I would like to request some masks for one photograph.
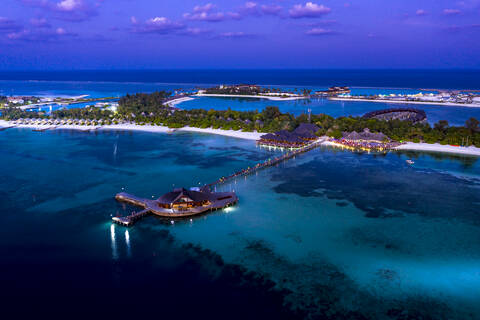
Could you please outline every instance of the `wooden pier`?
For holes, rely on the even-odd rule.
[[[297,148],[282,155],[273,159],[269,159],[252,167],[249,167],[246,169],[241,170],[231,175],[226,177],[222,177],[216,181],[212,183],[206,185],[202,188],[209,189],[216,185],[220,185],[238,177],[249,175],[254,173],[262,169],[273,166],[277,165],[277,164],[290,159],[298,155],[309,151],[313,149],[323,142],[325,140],[319,139],[303,147]]]
[[[138,212],[134,212],[130,215],[125,217],[114,217],[111,219],[115,222],[124,226],[130,226],[134,224],[137,221],[151,213],[150,212],[150,209],[145,209],[143,210]]]
[[[226,183],[238,177],[249,175],[265,168],[277,165],[277,164],[295,157],[300,154],[310,151],[324,141],[319,139],[305,146],[286,153],[280,156],[270,159],[234,173],[226,177],[222,177],[212,183],[204,185],[200,190],[213,198],[210,204],[188,209],[184,211],[171,209],[160,206],[158,200],[154,200],[141,198],[123,192],[116,195],[116,200],[144,208],[141,211],[132,213],[131,215],[123,217],[112,217],[113,221],[124,226],[131,226],[136,222],[149,214],[154,214],[162,217],[175,218],[183,218],[208,212],[222,209],[234,205],[238,202],[238,198],[234,192],[211,192],[211,188],[217,185]]]

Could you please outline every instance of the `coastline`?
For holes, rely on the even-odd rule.
[[[82,125],[49,125],[21,124],[14,124],[8,121],[0,120],[0,129],[17,128],[25,128],[35,130],[75,130],[87,132],[87,131],[106,130],[142,131],[156,133],[171,133],[179,131],[212,134],[225,136],[249,140],[257,140],[265,133],[253,132],[245,132],[241,131],[206,128],[198,128],[186,126],[182,128],[174,129],[163,126],[140,125],[132,124],[123,124],[101,125],[94,126]]]
[[[183,102],[188,101],[194,100],[194,98],[188,97],[182,97],[180,98],[179,98],[163,103],[163,105],[168,105],[166,106],[174,107],[174,106]]]
[[[206,128],[185,127],[176,129],[169,128],[165,126],[138,125],[134,124],[119,124],[90,126],[84,125],[45,125],[23,124],[17,125],[5,120],[0,120],[0,129],[17,128],[25,128],[35,130],[76,130],[85,132],[99,130],[112,130],[139,131],[155,133],[191,132],[207,134],[212,134],[226,136],[236,138],[257,141],[264,133],[258,132],[245,132],[241,131]],[[480,157],[480,148],[472,146],[468,147],[458,147],[447,145],[408,142],[395,148],[391,151],[418,151],[444,153],[474,156]],[[320,145],[328,146],[343,147],[342,145],[329,141],[323,141]]]
[[[367,102],[387,103],[400,104],[412,104],[425,105],[448,106],[453,106],[473,108],[480,108],[480,104],[472,104],[452,103],[446,102],[442,103],[423,101],[403,101],[399,100],[377,99],[371,99],[349,98],[345,98],[331,97],[333,98],[329,98],[329,100],[336,101],[344,101]]]
[[[432,144],[407,142],[407,143],[399,146],[394,149],[399,151],[403,150],[410,151],[438,152],[442,153],[446,153],[462,155],[476,156],[480,157],[480,148],[472,146],[468,147],[458,147],[450,145],[442,145],[438,143]]]
[[[474,146],[466,147],[457,147],[449,145],[442,145],[438,143],[433,144],[408,142],[390,150],[393,151],[411,151],[428,152],[441,153],[463,155],[480,157],[480,149]],[[325,141],[320,145],[345,148],[342,144],[336,143],[332,141]]]
[[[245,98],[249,98],[266,99],[276,101],[287,101],[304,99],[307,98],[302,96],[296,97],[279,97],[273,96],[253,95],[240,95],[220,94],[196,94],[191,96],[206,97],[224,97]]]

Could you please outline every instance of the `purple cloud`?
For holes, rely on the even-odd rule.
[[[212,33],[212,31],[211,29],[195,28],[186,28],[185,30],[180,33],[180,34],[192,36],[197,36],[204,35]]]
[[[73,37],[77,37],[78,35],[74,33],[70,32],[63,28],[60,27],[54,30],[48,30],[38,31],[38,29],[34,30],[26,29],[21,30],[23,31],[9,33],[7,36],[8,40],[17,41],[19,40],[32,42],[41,41],[43,42],[48,41],[57,41]]]
[[[318,36],[331,35],[336,34],[336,32],[332,30],[328,29],[318,28],[314,28],[309,30],[305,33],[308,35],[314,36]]]
[[[185,19],[195,21],[218,22],[223,21],[229,19],[237,19],[241,18],[238,13],[230,12],[220,12],[216,11],[217,6],[211,3],[201,6],[194,6],[192,13],[184,13],[183,16]]]
[[[418,16],[423,16],[427,15],[427,11],[426,11],[423,9],[418,9],[415,14]]]
[[[30,23],[33,27],[40,28],[50,28],[51,26],[49,22],[44,18],[32,18],[31,20],[30,18]]]
[[[87,20],[94,16],[98,15],[97,8],[101,2],[95,2],[91,0],[58,0],[57,2],[48,0],[21,0],[22,3],[28,6],[35,7],[42,9],[52,14],[56,18],[61,20],[72,21],[78,22]]]
[[[157,17],[149,19],[143,23],[139,23],[135,17],[131,17],[131,22],[133,27],[131,32],[138,33],[147,33],[166,34],[173,33],[185,28],[185,25],[181,23],[172,21],[165,17]]]
[[[249,33],[241,32],[225,32],[219,34],[219,37],[224,38],[251,38],[256,36],[254,35]]]
[[[251,1],[247,1],[241,8],[240,6],[239,13],[243,16],[252,15],[256,16],[267,15],[278,15],[282,12],[283,7],[274,4],[268,5],[259,5],[258,3]]]
[[[289,10],[289,14],[291,18],[296,18],[294,19],[303,18],[313,18],[322,16],[331,12],[331,9],[323,5],[319,5],[311,2],[308,2],[304,5],[298,4],[293,6],[293,8]]]
[[[461,10],[457,9],[444,9],[443,12],[444,15],[450,16],[459,15],[461,12]]]
[[[5,17],[0,17],[0,32],[13,32],[18,31],[22,29],[22,27],[13,20]]]

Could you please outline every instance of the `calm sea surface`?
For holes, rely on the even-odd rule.
[[[423,154],[362,155],[327,149],[317,149],[285,163],[223,186],[223,190],[236,190],[241,202],[230,211],[221,211],[189,221],[170,222],[151,216],[129,229],[111,224],[111,215],[128,214],[133,208],[116,203],[113,195],[123,190],[145,197],[157,197],[176,186],[197,186],[270,157],[276,153],[255,147],[253,142],[224,137],[188,133],[160,134],[117,132],[82,133],[70,131],[33,132],[27,129],[10,129],[0,133],[0,224],[0,274],[2,302],[17,308],[26,297],[40,310],[56,311],[71,307],[81,300],[85,311],[93,309],[121,315],[161,311],[165,315],[189,316],[201,313],[214,317],[264,317],[270,312],[280,318],[292,318],[281,305],[315,316],[334,315],[347,318],[359,315],[383,318],[390,314],[408,313],[461,319],[480,317],[480,215],[480,162],[477,158],[434,157]],[[111,305],[129,306],[123,313]],[[405,164],[407,158],[415,158],[415,166]],[[56,309],[46,308],[55,301]]]
[[[182,71],[87,71],[65,72],[0,72],[0,95],[75,96],[85,94],[91,97],[119,97],[128,93],[184,90],[188,91],[224,83],[255,83],[292,90],[297,89],[321,90],[333,85],[346,85],[352,87],[353,94],[404,93],[418,93],[420,89],[444,88],[455,89],[480,89],[480,71],[440,71],[412,70],[408,71],[394,70],[292,70],[288,71],[274,70],[220,70],[216,71],[206,70]],[[282,111],[292,113],[296,115],[307,112],[309,108],[314,113],[325,113],[336,117],[349,115],[360,116],[372,110],[403,106],[398,104],[371,103],[365,102],[344,102],[321,99],[290,101],[274,101],[263,99],[227,98],[218,98],[202,97],[176,105],[185,109],[199,108],[223,110],[227,108],[234,110],[260,110],[271,105],[278,106]],[[440,120],[447,120],[453,125],[462,125],[471,117],[480,118],[480,108],[451,107],[424,105],[406,105],[426,110],[428,121],[432,124]],[[82,107],[86,104],[71,105],[71,107]],[[48,112],[49,107],[43,109]]]
[[[134,208],[117,203],[113,195],[123,190],[144,197],[157,197],[173,188],[197,186],[279,154],[256,146],[253,141],[202,134],[184,133],[164,134],[105,131],[90,133],[62,130],[38,133],[27,129],[9,129],[0,132],[0,300],[3,314],[38,316],[45,313],[64,317],[87,316],[125,318],[144,316],[169,318],[198,317],[214,319],[290,319],[307,317],[325,319],[418,319],[479,319],[480,313],[480,159],[417,153],[391,153],[385,156],[358,154],[325,148],[316,149],[279,165],[222,186],[222,190],[236,190],[240,203],[229,211],[220,211],[190,220],[173,222],[150,216],[129,229],[111,223],[111,216],[130,213]],[[22,94],[44,91],[74,95],[87,91],[100,94],[130,92],[129,84],[110,84],[104,92],[99,82],[78,84],[79,88],[67,89],[72,83],[62,80],[58,89],[47,82],[37,82]],[[317,107],[348,114],[376,108],[377,104],[332,104],[319,100]],[[261,108],[265,101],[205,99],[219,108],[232,102],[246,108]],[[144,83],[135,85],[154,90],[158,86]],[[16,91],[28,82],[7,81],[16,85]],[[296,108],[295,103],[285,103],[282,108]],[[407,165],[405,159],[415,159],[414,166]],[[204,98],[188,102],[192,107]],[[458,115],[446,112],[451,119]]]

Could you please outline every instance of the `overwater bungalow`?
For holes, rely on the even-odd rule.
[[[269,133],[262,136],[259,138],[261,139],[256,142],[260,145],[277,147],[284,148],[300,148],[310,143],[318,138],[315,133],[319,130],[319,127],[313,124],[301,123],[295,130],[291,132],[286,130],[281,130],[274,133]]]
[[[336,142],[348,148],[356,150],[371,151],[386,151],[395,147],[399,145],[399,143],[393,141],[382,133],[373,133],[367,128],[365,128],[364,131],[359,133],[355,131],[349,133],[344,131],[342,138],[337,140]]]
[[[145,210],[159,216],[174,218],[188,217],[210,211],[218,210],[238,203],[238,198],[234,192],[212,192],[206,189],[200,190],[188,190],[184,188],[177,188],[155,200],[141,198],[125,193],[118,193],[115,198],[119,201],[126,202],[141,207]],[[117,218],[113,220],[119,222]]]

